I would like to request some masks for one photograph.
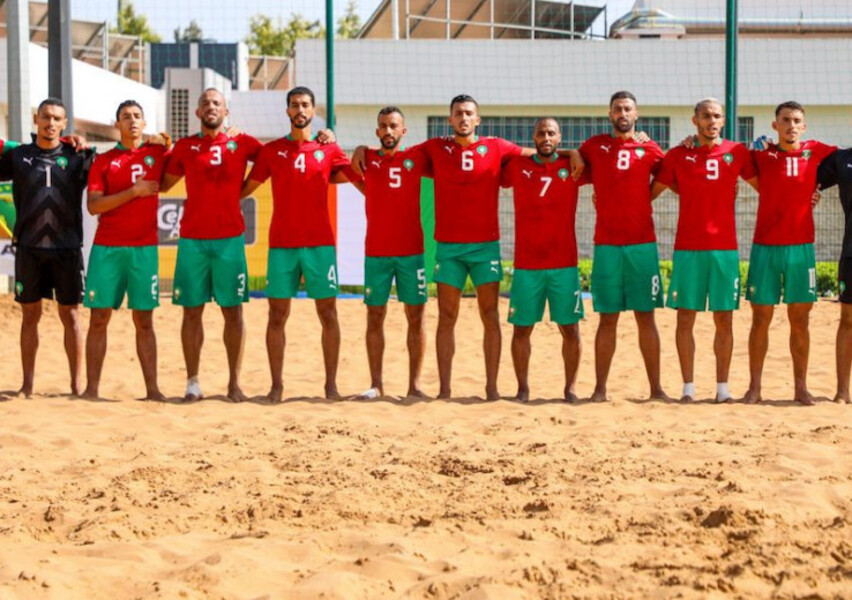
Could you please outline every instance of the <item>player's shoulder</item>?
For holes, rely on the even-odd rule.
[[[174,150],[178,150],[183,151],[188,150],[194,145],[199,144],[202,140],[198,134],[194,134],[189,136],[181,138],[175,142],[174,146]]]
[[[588,147],[591,146],[595,146],[612,140],[612,136],[608,134],[599,134],[592,136],[584,141],[583,145]]]

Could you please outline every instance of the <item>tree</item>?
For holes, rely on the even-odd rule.
[[[180,26],[174,30],[174,38],[176,43],[199,42],[203,41],[203,31],[194,19],[193,19],[187,27],[181,32]]]
[[[252,55],[291,56],[297,39],[322,38],[326,33],[319,20],[313,21],[306,20],[300,13],[294,13],[286,24],[282,24],[280,19],[275,22],[267,15],[254,15],[250,21],[250,32],[246,40]]]
[[[357,12],[357,4],[356,0],[349,0],[345,14],[338,20],[337,37],[345,39],[355,38],[359,32],[362,26],[361,19]]]
[[[110,28],[111,32],[129,35],[135,35],[140,37],[143,42],[155,43],[161,41],[161,37],[150,29],[145,15],[137,15],[131,1],[129,0],[123,0],[118,2],[117,26]]]

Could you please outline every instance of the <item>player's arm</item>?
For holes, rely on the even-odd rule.
[[[559,156],[569,158],[571,166],[571,176],[575,181],[579,179],[585,168],[585,162],[579,150],[573,149],[563,149],[557,151]]]
[[[263,181],[259,181],[251,178],[247,178],[244,182],[240,194],[241,199],[245,198],[251,195],[259,186],[263,184]]]
[[[373,147],[364,145],[360,145],[355,150],[351,159],[351,164],[354,171],[359,175],[363,176],[366,166],[366,154],[368,150],[373,150],[378,151],[379,147]]]
[[[169,173],[164,170],[161,180],[159,190],[161,192],[168,192],[182,178],[182,175],[173,173]]]
[[[840,150],[836,150],[827,157],[819,164],[817,177],[818,185],[818,189],[824,190],[830,188],[838,183],[838,175],[837,164]]]
[[[363,178],[357,174],[351,166],[347,165],[347,166],[334,170],[331,175],[330,179],[330,183],[335,184],[351,183],[353,185],[363,194],[365,194],[365,186]]]
[[[663,183],[655,179],[651,185],[651,200],[654,200],[667,189],[670,189],[670,186]],[[677,193],[676,189],[671,188],[673,192]]]
[[[747,179],[744,179],[755,191],[759,192],[759,185],[758,178],[759,177],[755,176]]]
[[[159,182],[145,179],[139,179],[133,186],[115,194],[104,195],[103,191],[90,190],[87,196],[87,207],[90,214],[94,215],[98,215],[118,207],[138,197],[150,196],[158,193],[160,185]]]
[[[336,142],[336,137],[334,133],[331,129],[324,129],[317,132],[316,141],[323,145],[331,144]]]

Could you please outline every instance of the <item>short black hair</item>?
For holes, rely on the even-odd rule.
[[[120,103],[116,111],[116,121],[120,120],[120,115],[122,111],[126,108],[131,107],[137,107],[142,113],[144,118],[144,110],[140,104],[135,100],[129,99]]]
[[[549,116],[544,116],[536,119],[534,126],[534,130],[538,128],[540,124],[548,121],[552,121],[557,125],[557,129],[561,129],[559,122],[555,117]]]
[[[293,88],[287,93],[286,102],[289,108],[290,101],[293,96],[306,95],[310,97],[312,106],[316,105],[314,92],[308,88],[303,86],[298,86]]]
[[[791,100],[782,103],[777,106],[775,110],[775,115],[777,119],[781,111],[785,109],[789,109],[802,112],[804,115],[805,111],[803,106],[799,103]]]
[[[53,97],[48,97],[42,101],[39,105],[37,110],[37,114],[41,112],[42,108],[46,106],[57,106],[62,108],[67,111],[65,106],[61,99]]]
[[[452,113],[453,109],[456,104],[466,103],[468,102],[472,103],[476,106],[478,111],[479,106],[477,101],[471,96],[467,94],[459,94],[452,99],[450,105],[450,112]]]
[[[625,90],[621,90],[616,92],[611,96],[609,104],[611,108],[613,103],[617,100],[623,99],[627,99],[631,100],[635,104],[637,104],[637,101],[634,95],[630,92]]]
[[[405,116],[401,109],[393,105],[389,105],[381,109],[378,113],[378,118],[384,115],[388,115],[396,113],[400,115],[404,121]]]

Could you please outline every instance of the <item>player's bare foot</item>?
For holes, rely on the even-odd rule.
[[[90,400],[97,400],[99,397],[98,390],[93,388],[87,387],[84,391],[79,397]]]
[[[32,395],[32,386],[24,386],[18,390],[14,395],[14,397],[27,399],[31,399]]]
[[[500,399],[499,393],[496,387],[492,388],[488,387],[486,388],[485,399],[487,401],[495,401]]]
[[[608,400],[606,389],[600,389],[596,388],[592,394],[590,398],[590,402],[607,402]]]
[[[649,398],[654,400],[671,401],[674,399],[668,395],[661,387],[657,389],[652,391],[650,394]]]
[[[239,386],[235,385],[229,387],[227,395],[228,400],[234,403],[238,403],[246,401],[248,398],[242,391]]]
[[[687,403],[691,403],[695,402],[695,398],[693,396],[689,395],[682,395],[679,400],[680,402]]]
[[[441,389],[436,397],[438,399],[445,399],[443,400],[449,399],[452,397],[451,390],[447,389],[445,390]]]
[[[815,400],[808,390],[803,390],[795,394],[794,400],[799,403],[805,406],[812,406],[815,404]]]
[[[408,390],[406,397],[413,398],[430,398],[427,394],[417,387],[413,387]]]
[[[283,398],[283,387],[273,386],[267,395],[267,401],[270,403],[277,404],[282,402]]]
[[[843,403],[848,404],[852,404],[852,399],[850,399],[850,395],[848,392],[844,393],[839,392],[834,396],[833,401],[836,403],[842,404]]]
[[[336,385],[332,384],[327,384],[325,387],[325,397],[328,399],[337,400],[342,399],[337,389]]]
[[[525,387],[519,387],[516,395],[514,399],[523,402],[529,402],[529,389]]]
[[[155,389],[151,390],[148,390],[145,397],[140,400],[147,401],[153,401],[160,402],[165,401],[166,397],[159,389]]]
[[[759,391],[749,389],[742,398],[742,402],[748,404],[758,404],[763,400],[761,395]]]
[[[577,395],[572,391],[568,389],[565,389],[564,394],[564,401],[568,403],[576,403],[579,399]]]

